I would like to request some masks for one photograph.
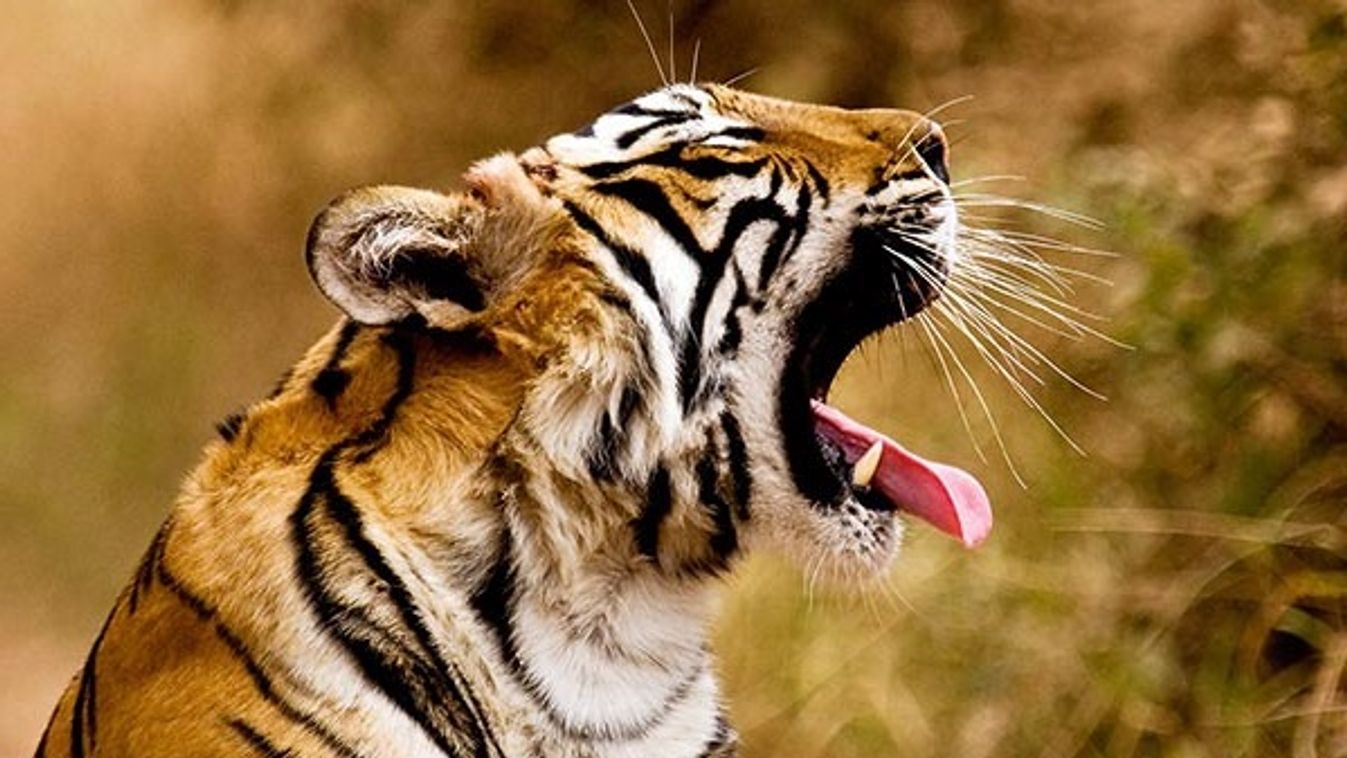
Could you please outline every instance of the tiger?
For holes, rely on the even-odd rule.
[[[945,133],[931,117],[902,109],[849,109],[788,101],[720,85],[679,83],[655,90],[520,153],[501,153],[470,166],[455,191],[372,185],[340,195],[314,218],[304,249],[308,272],[342,316],[261,401],[223,421],[58,703],[36,750],[36,756],[553,756],[598,758],[738,755],[740,742],[719,689],[708,633],[725,578],[747,553],[777,550],[826,575],[862,582],[888,571],[910,516],[974,546],[992,526],[986,491],[970,473],[921,458],[826,403],[842,361],[867,337],[904,321],[939,297],[960,255]]]

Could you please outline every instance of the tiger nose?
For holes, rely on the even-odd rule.
[[[914,136],[914,150],[917,157],[933,175],[947,185],[950,180],[948,161],[949,147],[947,138],[939,124],[928,119],[924,119],[924,124],[916,129],[916,133],[922,135],[918,137]],[[926,130],[921,134],[922,129]]]

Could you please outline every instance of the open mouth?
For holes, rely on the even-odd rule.
[[[992,516],[986,492],[974,476],[954,466],[922,459],[893,440],[845,415],[825,402],[832,382],[845,359],[866,337],[915,314],[939,294],[932,287],[919,287],[888,251],[889,240],[876,241],[860,231],[853,239],[854,263],[832,280],[795,322],[795,341],[783,379],[779,413],[791,472],[798,490],[818,507],[830,510],[852,499],[871,511],[911,514],[971,547],[981,544],[991,530]]]

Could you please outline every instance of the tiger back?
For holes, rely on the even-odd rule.
[[[713,674],[706,636],[721,578],[744,552],[781,549],[829,576],[862,579],[883,573],[897,552],[905,511],[973,544],[991,523],[981,488],[963,472],[906,458],[900,447],[826,405],[827,390],[843,360],[865,337],[914,315],[937,296],[959,257],[943,135],[932,121],[904,110],[857,111],[787,102],[717,86],[674,85],[620,106],[578,131],[476,164],[455,193],[379,186],[345,193],[315,219],[307,244],[308,268],[319,289],[346,314],[263,401],[223,423],[52,715],[37,755],[546,756],[726,756],[737,752]]]

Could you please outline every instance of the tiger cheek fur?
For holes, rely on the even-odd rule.
[[[839,576],[870,577],[887,568],[901,530],[892,510],[871,505],[827,467],[839,465],[816,442],[808,408],[860,339],[913,313],[938,293],[941,274],[954,260],[943,138],[934,123],[903,111],[853,111],[790,103],[713,86],[675,85],[621,106],[587,127],[520,154],[495,156],[472,167],[459,194],[376,186],[341,195],[315,220],[306,252],[314,281],[348,317],[304,357],[270,397],[225,423],[112,613],[48,727],[38,755],[167,754],[542,756],[728,756],[736,750],[712,673],[705,635],[720,577],[748,547],[772,545]],[[925,268],[902,279],[890,251],[900,235]]]

